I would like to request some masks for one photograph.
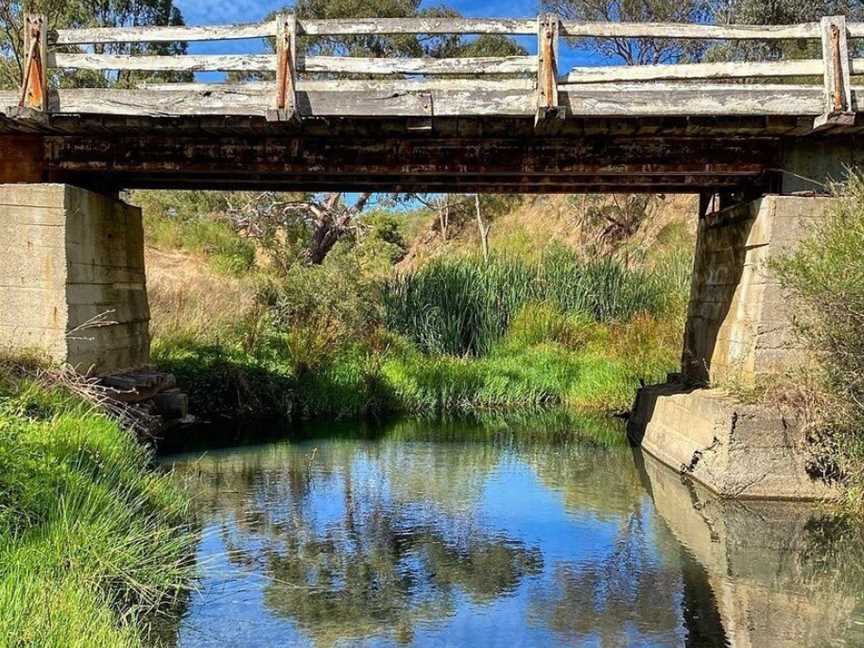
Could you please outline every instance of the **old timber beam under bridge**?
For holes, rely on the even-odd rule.
[[[826,18],[820,23],[773,27],[646,24],[579,24],[548,16],[528,20],[424,19],[300,20],[286,14],[260,25],[204,27],[130,27],[48,31],[43,17],[28,17],[26,71],[20,91],[0,94],[0,183],[61,181],[110,193],[122,188],[158,188],[493,192],[660,192],[717,193],[815,190],[827,178],[858,162],[854,137],[863,127],[858,107],[864,104],[864,87],[855,88],[851,80],[864,71],[864,59],[851,58],[847,41],[864,37],[864,24],[847,24],[842,17]],[[822,59],[805,60],[558,69],[558,38],[651,37],[706,40],[822,41]],[[319,56],[303,51],[309,37],[406,34],[505,34],[537,36],[537,55],[440,59]],[[79,88],[52,90],[52,70],[179,73],[242,72],[273,79],[239,84],[169,83],[143,84],[132,89]],[[255,39],[275,39],[275,54],[157,56],[94,53],[134,44]]]

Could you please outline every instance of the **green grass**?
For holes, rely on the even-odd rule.
[[[227,221],[215,215],[182,217],[160,215],[145,211],[144,220],[145,236],[148,243],[165,249],[177,249],[205,256],[217,272],[234,276],[243,276],[255,268],[256,250],[254,244],[237,233]]]
[[[19,374],[10,363],[0,364],[0,646],[84,647],[98,645],[115,647],[140,646],[147,635],[146,618],[174,603],[192,575],[191,557],[194,537],[187,527],[186,501],[169,482],[150,469],[150,454],[129,432],[58,387],[49,388],[36,379]]]
[[[640,381],[661,381],[667,372],[676,369],[680,354],[681,321],[642,315],[623,323],[599,323],[580,315],[571,316],[548,304],[531,303],[521,307],[502,338],[482,357],[422,353],[409,339],[380,329],[371,341],[352,340],[316,356],[315,365],[308,365],[309,349],[278,343],[285,334],[272,334],[270,343],[262,343],[254,353],[243,352],[237,343],[201,344],[190,338],[162,339],[154,344],[154,359],[161,368],[172,371],[190,392],[194,411],[204,415],[280,415],[301,418],[349,418],[397,413],[445,415],[449,414],[563,406],[601,411],[627,410]]]

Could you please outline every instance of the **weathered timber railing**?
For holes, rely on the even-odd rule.
[[[818,23],[778,26],[629,23],[576,23],[545,14],[536,19],[397,18],[352,20],[302,20],[285,13],[263,24],[196,27],[127,27],[60,30],[48,35],[44,17],[28,16],[25,35],[26,61],[17,115],[80,113],[156,116],[173,115],[262,115],[274,121],[290,121],[310,116],[383,117],[506,115],[535,117],[537,123],[571,114],[576,116],[701,115],[793,115],[817,117],[813,127],[853,124],[864,90],[853,89],[851,77],[864,74],[864,59],[850,57],[849,39],[864,38],[864,24],[847,24],[844,17],[826,17]],[[774,41],[802,40],[822,42],[821,59],[594,67],[578,67],[559,74],[559,38],[649,38],[691,40]],[[437,58],[379,58],[309,55],[302,47],[302,36],[396,35],[401,34],[492,34],[537,37],[537,56]],[[272,75],[274,80],[237,84],[169,83],[147,84],[136,90],[48,91],[50,69],[161,72],[237,72]],[[263,39],[273,39],[274,54],[190,55],[175,56],[102,53],[102,48],[132,44]],[[806,78],[823,79],[823,85],[766,82],[772,79]],[[93,52],[80,49],[94,46],[101,48]]]

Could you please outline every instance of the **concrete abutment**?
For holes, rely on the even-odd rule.
[[[17,353],[31,349],[56,362],[67,363],[83,373],[107,374],[145,366],[149,361],[149,310],[144,263],[143,225],[140,210],[119,200],[73,186],[61,184],[0,184],[0,237],[5,243],[0,262],[0,348]]]
[[[778,405],[744,404],[729,394],[723,385],[754,386],[778,374],[808,362],[808,354],[797,339],[794,330],[795,304],[771,270],[771,261],[792,250],[832,205],[832,198],[768,195],[752,202],[711,213],[700,219],[680,375],[667,384],[640,389],[627,429],[631,439],[664,464],[692,477],[723,496],[740,498],[825,499],[836,497],[837,491],[812,474],[803,431],[792,409]]]

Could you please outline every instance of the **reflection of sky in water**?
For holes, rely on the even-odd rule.
[[[777,632],[772,624],[787,625],[781,646],[822,645],[807,639],[812,629],[848,620],[855,606],[854,598],[825,588],[797,591],[801,576],[796,553],[760,555],[754,548],[769,544],[752,517],[741,527],[754,536],[753,548],[739,538],[726,543],[715,520],[705,527],[706,544],[699,544],[706,511],[690,507],[692,495],[674,473],[655,473],[647,480],[627,448],[609,450],[503,447],[490,443],[438,443],[390,440],[305,442],[218,452],[203,460],[199,479],[209,508],[199,552],[203,575],[199,591],[193,593],[179,631],[179,646],[415,646],[679,646],[688,636],[701,637],[696,646],[727,645],[727,630],[744,634],[753,645]],[[780,598],[772,591],[779,582],[785,587]],[[755,606],[753,610],[735,608],[743,601]],[[771,607],[777,601],[791,606],[778,610]],[[782,614],[801,616],[788,624]],[[694,551],[680,542],[692,538]],[[733,556],[743,546],[745,560]]]

